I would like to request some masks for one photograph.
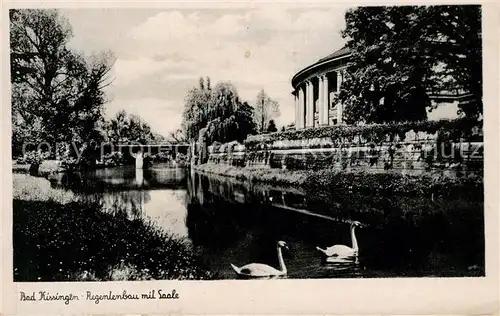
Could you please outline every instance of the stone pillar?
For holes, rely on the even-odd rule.
[[[340,90],[341,85],[343,78],[341,71],[342,70],[338,70],[337,73],[337,84],[336,91],[339,92]]]
[[[338,105],[337,103],[337,124],[342,124],[342,114],[343,106],[340,102]],[[339,70],[338,72],[337,70],[337,92],[339,92],[343,79],[343,70]]]
[[[323,81],[322,79],[323,85],[323,98],[322,96],[323,103],[322,107],[323,115],[322,114],[323,121],[319,121],[321,125],[328,125],[329,123],[329,102],[328,83],[328,77],[325,75],[323,75]]]
[[[304,127],[308,127],[308,123],[309,119],[308,117],[309,109],[308,111],[309,105],[309,82],[307,81],[305,82],[304,91]]]
[[[144,162],[142,148],[141,151],[136,154],[135,157],[135,168],[138,169],[143,169],[144,167]]]
[[[324,84],[323,80],[324,76],[323,75],[319,75],[321,76],[318,76],[319,89],[318,90],[318,106],[319,120],[319,124],[320,126],[324,125],[324,99]]]
[[[298,88],[298,108],[299,120],[298,118],[299,125],[299,129],[303,129],[305,126],[305,119],[304,121],[305,113],[305,93],[304,88],[303,86]]]
[[[300,118],[299,109],[299,105],[297,91],[295,91],[292,93],[294,97],[294,104],[295,122],[295,128],[296,130],[299,129],[299,116]]]
[[[314,127],[314,101],[313,88],[313,84],[311,81],[307,81],[306,85],[307,89],[306,94],[306,127]]]

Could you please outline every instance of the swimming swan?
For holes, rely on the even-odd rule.
[[[352,248],[345,245],[336,245],[329,247],[325,249],[321,249],[320,247],[316,247],[316,249],[323,253],[326,257],[326,262],[336,262],[340,260],[355,258],[357,257],[359,249],[357,241],[355,234],[355,228],[361,226],[361,222],[355,221],[351,223],[350,231],[352,242]]]
[[[231,263],[231,266],[238,276],[246,278],[267,278],[283,276],[287,275],[287,270],[283,259],[281,247],[282,248],[288,249],[288,247],[284,241],[279,241],[277,244],[277,248],[280,270],[274,268],[268,265],[263,264],[259,263],[252,263],[245,265],[241,267],[238,267]]]

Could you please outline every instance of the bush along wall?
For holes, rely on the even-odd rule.
[[[369,142],[380,143],[386,141],[403,141],[408,138],[413,136],[419,139],[429,137],[436,134],[440,129],[448,132],[450,137],[456,140],[463,138],[467,138],[477,142],[482,141],[482,122],[476,119],[466,118],[459,118],[452,120],[426,121],[414,122],[408,122],[385,124],[374,124],[354,126],[355,125],[339,125],[311,128],[266,134],[248,136],[244,143],[249,148],[262,143],[270,144],[280,141],[305,140],[318,139],[329,139],[329,142],[335,147],[341,143],[364,142]]]
[[[333,168],[337,170],[358,171],[372,171],[377,172],[391,170],[407,173],[422,173],[432,171],[446,172],[457,176],[481,172],[483,168],[483,144],[482,121],[463,118],[462,119],[403,123],[396,124],[355,126],[333,126],[250,136],[245,140],[244,145],[235,143],[217,144],[209,149],[209,163],[219,163],[237,166],[256,166],[296,170]]]

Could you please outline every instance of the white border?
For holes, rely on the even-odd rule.
[[[3,166],[2,207],[2,303],[2,314],[148,314],[371,314],[498,314],[499,249],[498,236],[498,125],[499,75],[498,50],[498,7],[494,1],[483,2],[483,45],[485,141],[485,194],[486,278],[424,278],[301,280],[251,281],[186,281],[118,282],[96,283],[92,282],[42,283],[12,283],[12,187],[10,145],[10,108],[8,39],[8,7],[53,7],[70,8],[113,7],[142,8],[193,8],[250,7],[262,5],[285,5],[284,1],[270,3],[262,1],[216,1],[156,2],[42,1],[32,2],[18,1],[14,3],[5,1],[2,12],[2,129],[2,160]],[[104,301],[97,305],[86,301],[75,301],[68,305],[57,302],[19,303],[19,291],[31,292],[40,290],[82,292],[86,291],[101,292],[126,290],[140,292],[160,288],[168,290],[175,288],[181,297],[176,301]],[[335,5],[333,1],[318,1],[314,3],[297,2],[285,4],[295,7]],[[349,5],[393,5],[410,3],[391,1],[363,1]],[[469,4],[469,1],[419,1],[412,4]]]

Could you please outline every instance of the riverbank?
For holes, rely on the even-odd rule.
[[[39,166],[36,172],[31,175],[43,177],[47,177],[54,174],[63,173],[66,171],[57,160],[44,160]],[[158,161],[153,164],[144,170],[159,168],[165,168],[166,165],[169,168],[188,168],[188,164],[184,163],[160,162]],[[21,164],[14,161],[12,163],[12,172],[18,174],[30,174],[32,169],[32,164]],[[95,170],[114,167],[120,167],[133,166],[133,164],[124,165],[122,164],[111,164],[107,165],[102,164],[96,165],[84,170]]]
[[[244,168],[218,164],[204,164],[202,165],[197,165],[192,168],[195,170],[207,174],[216,175],[233,178],[242,181],[259,182],[269,184],[277,184],[291,186],[301,186],[305,184],[307,179],[313,172],[306,170],[301,170],[293,171],[277,169],[268,169],[256,167],[244,167]]]
[[[235,178],[241,181],[248,181],[254,183],[300,187],[309,190],[335,191],[339,195],[342,191],[348,194],[354,191],[359,191],[369,194],[387,193],[404,195],[408,194],[417,195],[441,195],[463,194],[470,195],[480,198],[483,193],[483,181],[481,176],[474,176],[459,178],[447,177],[437,173],[433,173],[418,175],[410,175],[399,173],[344,172],[333,169],[311,170],[288,170],[252,167],[237,167],[219,164],[205,164],[192,167],[195,171],[206,174]]]
[[[149,219],[133,215],[118,206],[111,212],[102,210],[99,204],[69,191],[51,187],[48,180],[23,174],[13,174],[13,237],[14,259],[14,281],[117,281],[183,279],[212,279],[216,276],[206,269],[202,258],[186,239],[174,235],[157,227]]]

